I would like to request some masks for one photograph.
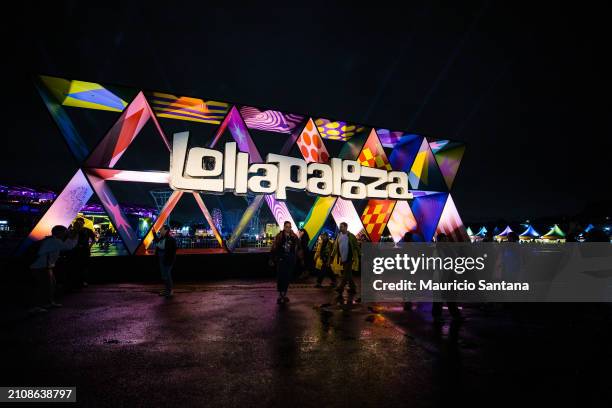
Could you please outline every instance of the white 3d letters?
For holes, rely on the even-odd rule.
[[[266,158],[266,163],[250,163],[249,153],[238,152],[236,142],[226,143],[223,153],[209,148],[197,147],[188,148],[189,132],[174,133],[170,165],[170,186],[176,190],[217,193],[232,191],[239,196],[251,192],[257,194],[275,194],[276,198],[282,200],[287,199],[287,189],[305,191],[311,194],[325,196],[338,196],[348,199],[412,199],[412,194],[409,190],[407,173],[399,171],[389,171],[360,165],[357,161],[332,158],[329,165],[321,163],[307,163],[302,159],[275,154],[269,154]]]
[[[266,161],[269,163],[278,163],[278,187],[276,191],[276,198],[282,200],[286,200],[286,189],[303,190],[307,188],[307,163],[302,159],[279,155],[277,154],[268,154]],[[296,180],[293,180],[293,171],[295,171]]]

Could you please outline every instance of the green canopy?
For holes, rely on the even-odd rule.
[[[551,230],[540,238],[544,239],[548,239],[552,240],[557,239],[564,239],[565,237],[565,233],[561,230],[557,224],[556,224],[550,229]]]

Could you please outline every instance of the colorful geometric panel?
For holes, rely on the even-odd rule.
[[[445,233],[451,242],[469,242],[469,237],[465,227],[460,217],[453,200],[450,194],[449,194],[443,211],[440,218],[436,231],[436,235],[440,233]]]
[[[189,121],[212,124],[220,124],[227,113],[230,105],[228,103],[189,97],[179,96],[158,92],[146,93],[156,114],[159,117]]]
[[[114,167],[126,150],[149,120],[153,121],[157,130],[165,145],[170,151],[170,145],[166,137],[150,107],[143,93],[141,91],[133,101],[129,104],[115,124],[94,150],[86,162],[87,166],[101,168]]]
[[[434,141],[430,142],[430,146],[448,188],[450,189],[457,173],[459,166],[465,152],[465,144],[458,142],[446,140],[442,140],[438,141]]]
[[[372,167],[380,169],[384,169],[390,171],[392,170],[391,165],[388,160],[386,154],[375,130],[372,129],[369,136],[364,145],[358,157],[358,162],[363,166]]]
[[[240,113],[245,122],[247,127],[251,129],[274,132],[286,133],[290,134],[304,120],[304,116],[293,114],[285,114],[281,112],[272,110],[263,110],[263,111],[253,107],[244,106],[240,108]]]
[[[316,241],[321,230],[325,224],[333,207],[336,202],[336,197],[331,196],[327,197],[322,197],[317,197],[304,222],[303,228],[307,231],[310,238],[309,247],[312,248],[316,242]]]
[[[226,245],[229,251],[233,251],[238,246],[240,239],[253,217],[258,211],[264,201],[264,195],[256,195],[243,214],[240,220],[232,232],[230,238],[226,240]],[[283,218],[275,218],[278,225],[282,226],[284,221]],[[286,219],[292,223],[292,229],[297,233],[297,225],[294,229],[294,224],[292,219]]]
[[[383,146],[390,148],[394,148],[395,146],[406,133],[401,131],[393,131],[386,129],[378,128],[380,129],[376,129],[380,140]]]
[[[403,136],[396,144],[389,157],[390,162],[393,169],[399,171],[403,171],[409,173],[412,166],[417,155],[420,150],[424,140],[424,137],[413,134]]]
[[[237,108],[233,106],[219,127],[210,145],[212,149],[218,142],[226,130],[229,130],[232,137],[236,142],[237,146],[240,151],[249,153],[249,158],[251,163],[256,162],[256,163],[264,161],[263,160],[249,133],[245,123],[240,114]]]
[[[401,201],[397,201],[387,224],[387,227],[395,243],[400,241],[404,236],[406,232],[416,233],[417,229],[417,223],[409,204],[408,201],[403,200]]]
[[[121,112],[128,105],[125,101],[105,88],[101,85],[96,83],[79,81],[41,75],[40,79],[57,99],[59,103],[65,106],[78,107],[91,109]]]
[[[84,175],[82,170],[78,170],[59,195],[55,199],[52,204],[30,233],[26,241],[22,244],[22,248],[26,247],[31,243],[39,240],[51,234],[52,227],[56,225],[62,225],[66,226],[70,224],[85,205],[93,194],[92,190]]]
[[[361,217],[361,220],[372,242],[378,242],[393,211],[395,204],[395,200],[369,200],[369,201]]]
[[[415,236],[415,241],[431,242],[437,228],[439,220],[446,203],[448,194],[446,193],[437,193],[416,197],[413,201],[411,207],[414,216],[417,222],[418,228],[418,236]]]
[[[296,142],[304,159],[308,162],[328,163],[329,159],[329,154],[317,129],[311,117],[307,122],[299,137]]]
[[[415,189],[435,191],[443,191],[448,188],[443,178],[438,166],[435,158],[430,148],[428,141],[424,138],[420,148],[412,164],[408,177],[411,188]]]
[[[341,121],[330,121],[329,119],[317,118],[315,123],[321,136],[325,139],[345,141],[349,139],[358,133],[364,130],[364,127],[359,125],[351,124]]]
[[[89,148],[77,131],[72,121],[60,103],[52,95],[46,86],[40,82],[36,80],[35,85],[48,110],[61,132],[72,153],[79,163],[86,159],[89,154]]]
[[[358,237],[364,236],[368,237],[367,233],[355,208],[352,201],[338,197],[332,211],[332,215],[334,220],[338,226],[343,222],[347,222],[348,230],[349,231]]]

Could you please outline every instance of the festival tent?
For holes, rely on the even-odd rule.
[[[469,237],[473,237],[474,235],[474,234],[470,227],[468,226],[466,230],[467,234]]]
[[[591,231],[594,227],[594,225],[592,224],[590,224],[585,228],[584,233],[587,233]]]
[[[485,237],[488,231],[486,227],[484,225],[479,231],[479,232],[475,234],[475,236],[483,238]]]
[[[522,233],[518,236],[521,241],[527,241],[535,239],[539,237],[540,237],[540,235],[531,225],[527,225],[527,229]]]
[[[555,224],[550,230],[550,231],[541,237],[542,240],[547,241],[564,241],[565,239],[565,233],[561,230],[557,224]]]
[[[503,231],[495,236],[495,239],[499,241],[507,240],[507,236],[512,232],[513,232],[509,225]]]

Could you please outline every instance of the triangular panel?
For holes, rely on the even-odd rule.
[[[382,234],[393,211],[395,204],[395,200],[369,200],[367,205],[361,217],[361,220],[372,242],[379,242]]]
[[[448,140],[430,141],[430,146],[440,170],[443,176],[447,186],[450,189],[456,176],[458,170],[465,151],[465,144],[463,143]]]
[[[406,232],[417,233],[417,223],[409,204],[408,201],[403,200],[401,201],[397,201],[392,213],[388,221],[387,226],[392,237],[395,242],[399,242],[403,237]]]
[[[426,242],[430,242],[434,236],[442,212],[446,203],[448,194],[446,193],[437,193],[418,197],[413,200],[411,208],[418,225],[418,229],[419,237],[415,237],[415,241],[420,240]]]
[[[151,109],[143,93],[141,91],[123,112],[119,119],[93,151],[91,155],[86,161],[87,166],[98,168],[114,167],[123,154],[137,136],[140,131],[149,120],[153,120],[156,128],[165,145],[170,151],[170,145],[156,118]]]
[[[448,198],[441,216],[436,230],[436,234],[443,233],[453,242],[469,242],[469,237],[465,227],[460,217],[453,200],[449,193]]]
[[[30,233],[27,238],[21,246],[21,250],[33,242],[41,239],[51,234],[51,229],[56,225],[61,225],[65,226],[70,225],[81,209],[88,201],[91,197],[93,192],[82,170],[78,170],[59,195],[55,199],[51,205]]]

